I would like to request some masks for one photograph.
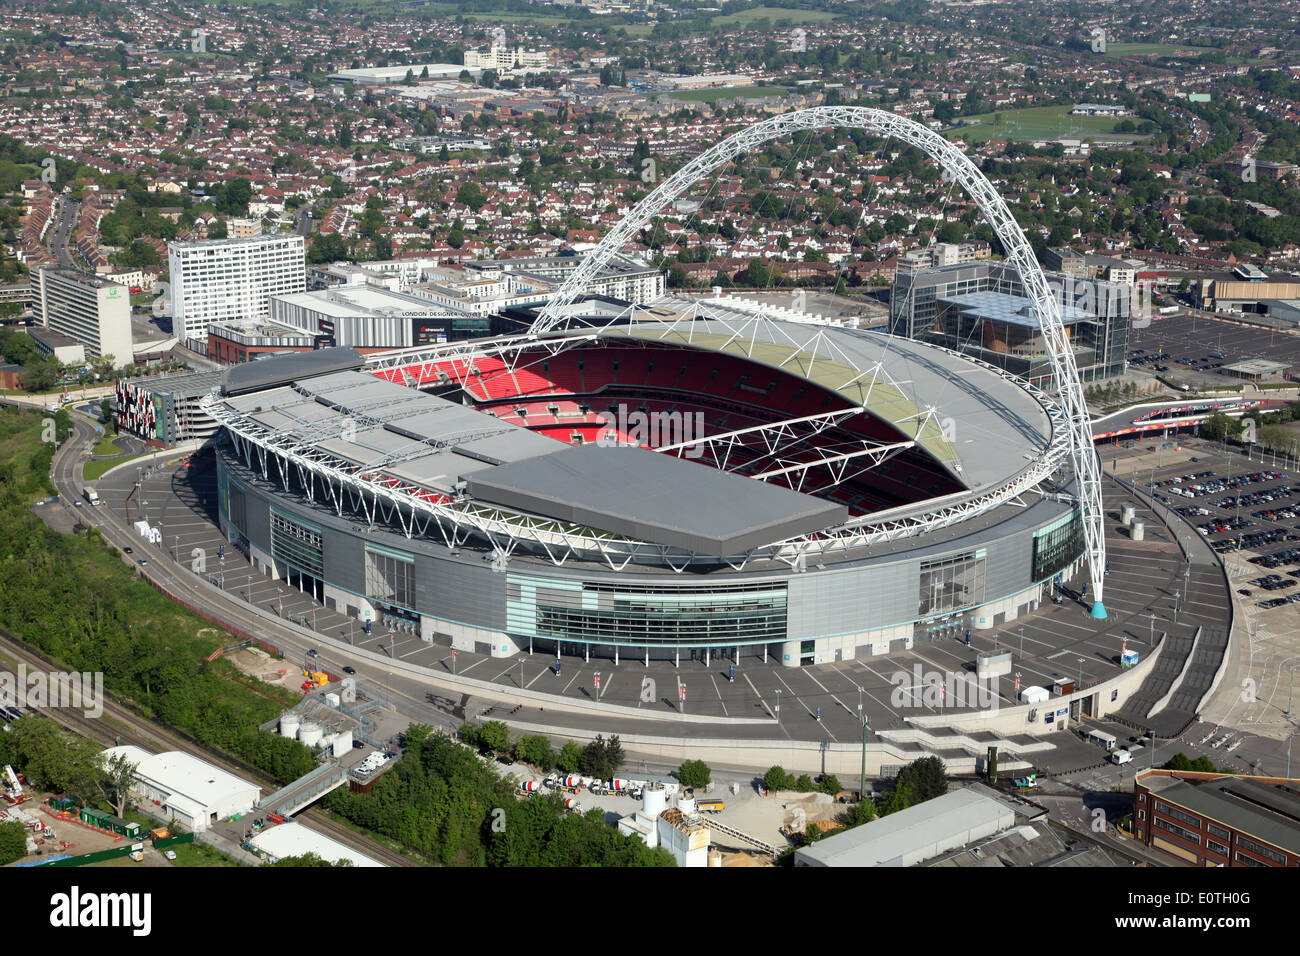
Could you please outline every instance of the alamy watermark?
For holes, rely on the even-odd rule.
[[[975,708],[987,711],[997,711],[1000,705],[997,675],[982,679],[969,672],[926,670],[917,662],[910,671],[896,671],[890,678],[891,685],[890,706],[895,708],[912,707],[925,707],[934,709],[957,708]]]
[[[29,671],[25,663],[19,663],[17,673],[0,670],[0,706],[30,708],[59,708],[80,709],[87,718],[102,717],[104,696],[102,672],[53,672]]]
[[[703,412],[658,411],[631,410],[625,405],[621,404],[597,415],[602,427],[596,442],[600,447],[634,446],[645,445],[654,448],[669,446],[686,445],[680,457],[693,459],[702,457],[704,450],[705,425]]]

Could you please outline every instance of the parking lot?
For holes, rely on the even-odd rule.
[[[1218,766],[1275,773],[1286,773],[1286,738],[1296,730],[1291,669],[1300,670],[1300,602],[1287,600],[1300,586],[1277,586],[1278,580],[1294,582],[1300,565],[1300,477],[1278,457],[1227,453],[1220,444],[1185,436],[1105,445],[1100,449],[1107,470],[1151,488],[1158,498],[1182,515],[1222,556],[1238,612],[1235,641],[1228,667],[1216,693],[1203,708],[1203,721],[1185,730],[1182,749],[1190,755],[1205,754]],[[1284,517],[1294,510],[1297,518]],[[1202,485],[1199,495],[1192,486]]]
[[[1300,366],[1300,336],[1278,331],[1249,327],[1193,314],[1153,316],[1150,326],[1130,328],[1128,366],[1196,385],[1211,387],[1238,383],[1238,379],[1223,374],[1221,367],[1248,359],[1262,358]]]
[[[1296,565],[1287,575],[1263,572],[1236,589],[1239,595],[1254,599],[1256,606],[1268,609],[1300,601],[1300,591],[1282,597],[1262,596],[1255,591],[1272,592],[1287,590],[1300,584],[1300,548],[1290,542],[1300,542],[1300,516],[1300,484],[1292,484],[1287,472],[1268,467],[1232,474],[1231,469],[1240,464],[1230,459],[1224,472],[1211,468],[1161,478],[1145,483],[1158,497],[1195,526],[1219,554],[1233,556],[1239,569],[1244,561],[1265,571]],[[1179,500],[1191,500],[1190,504],[1177,504]],[[1274,550],[1273,545],[1288,545]]]

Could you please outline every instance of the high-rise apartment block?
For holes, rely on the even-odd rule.
[[[235,319],[264,319],[268,316],[270,296],[305,292],[305,246],[303,237],[296,235],[274,235],[258,237],[169,243],[170,296],[174,333],[182,344],[204,348],[210,322]]]

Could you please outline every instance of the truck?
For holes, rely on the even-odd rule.
[[[721,812],[725,809],[725,805],[724,801],[718,800],[706,800],[697,803],[697,808],[702,812],[713,813],[717,813]]]
[[[1111,762],[1117,765],[1121,765],[1132,761],[1133,757],[1132,753],[1126,749],[1119,749],[1111,753],[1110,758]]]
[[[93,488],[85,487],[83,490],[83,496],[87,502],[93,506],[98,506],[100,503],[100,499],[97,493]]]
[[[1031,774],[1024,777],[1013,778],[1012,783],[1013,787],[1018,790],[1037,789],[1036,774]]]

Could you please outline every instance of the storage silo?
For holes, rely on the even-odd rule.
[[[298,738],[300,742],[309,747],[315,747],[319,742],[323,733],[321,726],[315,722],[307,721],[302,723],[299,729]]]
[[[663,783],[652,782],[643,789],[642,801],[644,814],[651,819],[656,819],[667,807],[667,797]]]
[[[1132,541],[1144,541],[1144,523],[1139,521],[1134,521],[1132,524],[1130,536]]]
[[[297,736],[301,722],[300,718],[297,714],[291,713],[284,713],[280,719],[280,736],[293,739]]]

